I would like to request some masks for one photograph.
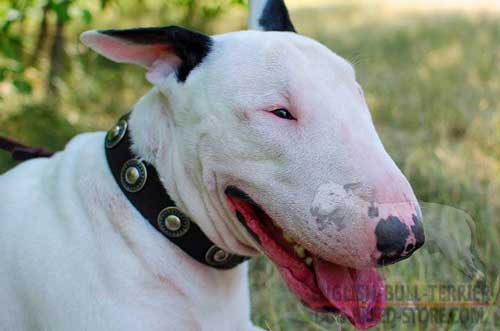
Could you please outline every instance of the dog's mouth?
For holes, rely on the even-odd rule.
[[[263,209],[243,191],[233,186],[229,186],[225,191],[230,206],[235,213],[238,219],[259,244],[266,255],[274,262],[291,291],[308,307],[316,311],[332,313],[340,313],[346,316],[357,329],[366,329],[374,326],[380,321],[385,307],[385,289],[383,281],[375,268],[360,270],[338,265],[327,261],[307,250],[279,227]]]

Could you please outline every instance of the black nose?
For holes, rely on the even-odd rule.
[[[413,252],[422,246],[425,240],[422,223],[417,216],[413,216],[414,225],[410,226],[416,240],[414,245],[413,243],[406,244],[410,231],[406,225],[396,216],[390,216],[386,219],[381,219],[377,225],[375,232],[377,240],[377,248],[382,254],[377,263],[380,266],[392,264],[407,258],[412,255]]]

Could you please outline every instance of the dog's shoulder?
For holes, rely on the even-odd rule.
[[[102,144],[104,133],[84,133],[76,136],[66,145],[64,149],[47,158],[37,158],[23,162],[6,172],[0,175],[0,219],[5,223],[8,219],[17,218],[28,210],[36,210],[40,213],[49,208],[51,203],[57,200],[58,190],[71,185],[67,182],[78,177],[82,164],[93,163],[95,159],[102,158],[104,153],[95,145]]]
[[[69,141],[63,150],[56,152],[52,157],[41,157],[32,159],[21,163],[4,173],[0,174],[0,192],[3,197],[7,197],[20,191],[21,187],[36,185],[53,177],[58,170],[63,170],[57,168],[66,167],[73,161],[80,158],[79,154],[84,152],[86,146],[90,146],[94,147],[97,138],[102,142],[103,133],[84,133],[76,136]]]

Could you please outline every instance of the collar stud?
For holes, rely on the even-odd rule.
[[[157,218],[158,227],[159,227],[162,233],[171,238],[178,238],[183,236],[189,231],[190,227],[190,222],[189,218],[176,207],[167,207],[162,210],[159,214]]]
[[[181,228],[182,224],[181,222],[182,222],[178,216],[174,215],[170,215],[165,218],[165,227],[172,231],[177,231]]]
[[[144,186],[146,182],[147,178],[147,171],[146,167],[143,162],[137,159],[131,159],[124,163],[122,168],[120,177],[123,188],[129,192],[134,193],[140,191]]]
[[[232,258],[232,254],[229,253],[215,245],[214,245],[210,247],[210,248],[207,252],[205,258],[206,262],[210,265],[215,266],[221,266],[225,264]]]
[[[128,122],[124,119],[120,119],[116,125],[112,129],[108,131],[106,135],[105,144],[106,148],[110,149],[113,148],[118,145],[125,135],[127,131],[128,126]]]

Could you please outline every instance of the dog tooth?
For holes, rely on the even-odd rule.
[[[305,260],[305,262],[307,266],[311,266],[313,261],[312,257],[307,257]]]
[[[295,245],[294,248],[295,252],[299,258],[303,259],[306,256],[304,247],[303,247],[299,245]]]
[[[287,233],[283,233],[283,237],[287,242],[292,243],[294,242],[293,238],[289,235]]]

